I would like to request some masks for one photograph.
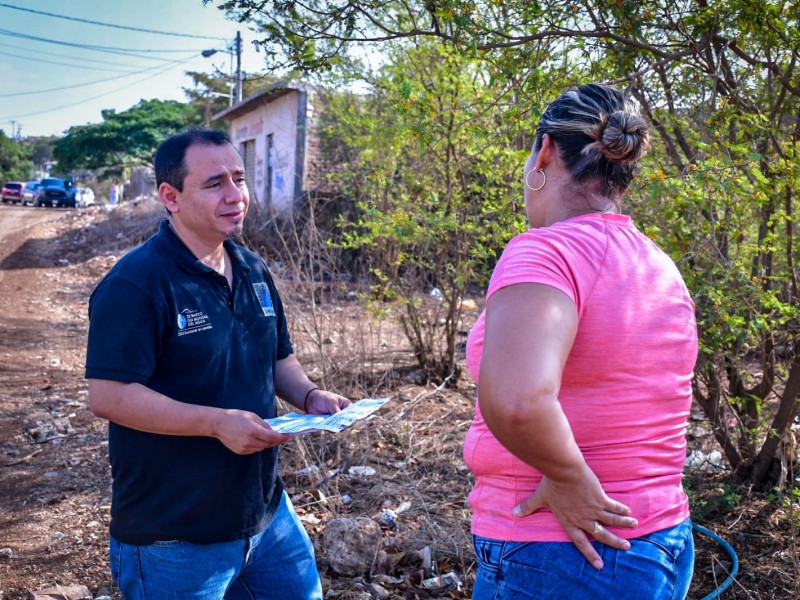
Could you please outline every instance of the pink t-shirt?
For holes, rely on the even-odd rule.
[[[493,273],[487,294],[489,304],[493,293],[504,287],[521,283],[543,283],[559,289],[576,303],[579,321],[577,335],[563,372],[559,399],[583,455],[609,496],[629,506],[639,524],[636,529],[611,529],[623,538],[636,537],[678,524],[689,516],[688,501],[681,484],[686,451],[685,427],[691,404],[691,381],[698,348],[694,305],[676,266],[652,241],[638,231],[629,217],[616,214],[587,214],[518,235],[509,243]],[[534,491],[542,474],[512,454],[492,435],[481,415],[478,398],[475,417],[465,440],[464,458],[477,480],[469,499],[473,512],[472,530],[475,535],[513,541],[570,541],[550,510],[541,510],[526,517],[514,518],[511,509]],[[485,330],[485,312],[471,330],[467,345],[467,364],[472,377],[478,382]]]

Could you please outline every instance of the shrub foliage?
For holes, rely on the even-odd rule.
[[[610,82],[634,95],[652,125],[656,144],[625,205],[640,227],[672,255],[683,273],[696,304],[701,340],[694,390],[730,465],[742,480],[764,485],[788,475],[784,458],[800,403],[797,243],[794,238],[797,207],[800,98],[798,4],[782,0],[656,0],[646,3],[617,0],[403,1],[311,0],[304,2],[234,0],[217,3],[241,18],[258,21],[265,35],[260,42],[276,65],[325,74],[339,85],[327,122],[327,147],[339,157],[342,169],[332,175],[357,206],[357,218],[346,223],[346,243],[360,250],[373,275],[374,291],[383,298],[396,298],[407,306],[404,325],[419,361],[440,377],[453,374],[453,351],[460,301],[471,284],[483,284],[499,249],[525,222],[514,206],[521,196],[521,169],[540,110],[567,86],[590,81]],[[368,83],[365,93],[341,93],[341,83],[356,74]],[[442,302],[431,305],[431,289],[440,290]],[[376,59],[378,68],[364,66]]]

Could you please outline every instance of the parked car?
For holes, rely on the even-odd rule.
[[[20,182],[7,182],[2,188],[2,202],[14,202],[18,203],[22,202],[22,191],[24,184]]]
[[[47,177],[41,180],[37,193],[35,205],[40,207],[45,206],[59,207],[61,206],[74,208],[76,205],[76,188],[69,182],[63,179]]]
[[[76,198],[77,202],[77,206],[82,207],[89,206],[95,204],[95,195],[92,189],[87,187],[88,188],[77,188]]]
[[[29,181],[25,183],[22,192],[22,203],[25,205],[33,205],[35,202],[39,185],[40,185],[40,181]]]

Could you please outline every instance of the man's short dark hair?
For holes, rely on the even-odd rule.
[[[183,186],[187,171],[185,163],[185,155],[188,148],[194,145],[214,145],[219,146],[232,143],[228,135],[222,131],[194,128],[169,137],[160,144],[156,152],[154,161],[156,180],[156,185],[160,186],[162,182],[166,182],[179,191],[183,192]]]

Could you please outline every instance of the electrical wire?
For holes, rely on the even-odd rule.
[[[34,57],[28,57],[8,52],[0,51],[0,56],[6,56],[14,58],[36,62],[42,64],[47,64],[51,65],[75,68],[84,70],[97,71],[103,71],[113,73],[129,73],[132,71],[91,66],[87,66],[85,63],[81,65],[73,63],[68,63],[43,59]],[[162,65],[156,65],[156,67],[160,67]]]
[[[32,13],[60,19],[83,23],[124,30],[155,34],[174,37],[216,40],[223,40],[224,38],[190,34],[161,31],[109,23],[85,19],[38,10],[33,9],[0,2],[0,7]]]
[[[0,43],[0,47],[9,48],[16,51],[24,51],[27,53],[38,55],[50,56],[62,59],[67,58],[73,58],[70,56],[65,56],[63,51],[61,52],[48,52],[44,50],[33,49],[28,46],[21,46],[18,44],[10,44]],[[117,61],[108,61],[93,57],[91,60],[92,65],[99,64],[105,64],[120,67],[127,67],[135,69],[141,68],[142,64],[131,64],[121,63]],[[82,57],[73,57],[77,60],[86,61],[86,58]],[[29,58],[28,59],[33,60],[33,58]]]
[[[83,100],[41,111],[19,115],[0,117],[0,121],[4,120],[6,121],[17,120],[28,117],[37,116],[50,113],[80,105],[85,104],[86,100],[82,99]],[[193,58],[176,61],[172,64],[161,70],[147,75],[147,77],[140,79],[131,83],[132,87],[153,77],[156,77],[164,74],[175,68],[175,66],[188,62],[194,59]],[[102,98],[111,95],[120,91],[120,89],[114,89],[105,93],[93,95],[92,99]],[[158,68],[164,67],[161,64]]]
[[[719,544],[730,556],[732,560],[732,568],[726,580],[711,593],[704,597],[702,600],[713,600],[717,598],[731,586],[738,572],[739,565],[738,556],[730,544],[722,538],[708,529],[694,523],[692,523],[692,528],[702,534],[710,538]]]
[[[159,65],[146,68],[116,76],[65,86],[32,91],[0,94],[0,98],[5,98],[40,94],[87,87],[98,84],[106,83],[142,74],[161,69],[164,65]],[[182,64],[192,59],[176,61],[174,64]],[[0,55],[4,54],[0,51]]]
[[[148,53],[199,53],[204,49],[157,50],[153,49],[136,49],[94,45],[78,43],[39,37],[4,29],[0,29],[0,35],[46,43],[115,54],[119,54],[151,60],[158,60],[166,63],[170,59],[164,59],[145,55]],[[144,56],[138,53],[146,53]]]
[[[102,72],[107,72],[109,76],[81,83],[53,80],[53,83],[69,83],[65,85],[27,91],[10,91],[0,94],[1,99],[54,93],[54,100],[61,91],[100,85],[124,79],[129,82],[118,85],[108,92],[91,94],[91,101],[111,95],[160,76],[192,60],[209,49],[167,49],[161,50],[150,48],[139,49],[82,42],[74,42],[40,35],[38,27],[34,30],[24,31],[18,28],[0,29],[0,36],[20,40],[13,45],[0,43],[0,46],[7,46],[10,51],[0,51],[0,56],[10,58],[9,63],[13,60],[23,60],[75,69],[90,69],[102,77]],[[59,19],[114,29],[181,38],[227,42],[227,38],[204,35],[197,35],[122,25],[32,9],[1,1],[0,8],[21,11],[55,19]],[[58,54],[32,49],[30,42],[42,43],[91,52],[125,56],[138,60],[147,61],[157,66],[145,68],[141,65],[126,64],[74,56],[72,52],[64,51]],[[0,118],[12,121],[56,112],[85,104],[89,98],[78,101],[14,116]],[[25,100],[4,107],[12,110],[24,108]],[[176,60],[164,55],[168,53],[179,53],[189,57]],[[63,60],[49,60],[39,57],[43,55],[54,56]],[[141,79],[130,80],[138,75],[144,75]],[[69,63],[73,60],[84,64]]]

